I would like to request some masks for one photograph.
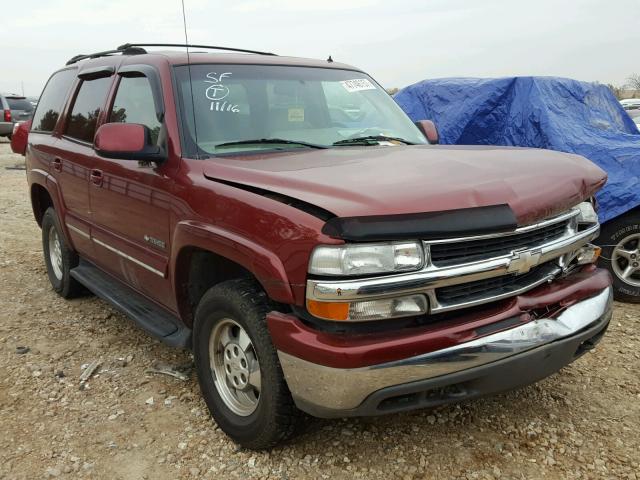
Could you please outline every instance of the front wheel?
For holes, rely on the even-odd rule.
[[[271,447],[293,435],[296,431],[302,416],[300,411],[296,409],[287,386],[266,326],[265,317],[269,310],[267,296],[254,281],[242,279],[224,282],[210,289],[202,298],[197,308],[194,331],[194,355],[199,382],[203,396],[211,414],[222,430],[241,446],[253,449],[263,449]]]
[[[602,227],[598,243],[602,246],[603,250],[600,261],[600,265],[608,269],[613,277],[614,297],[620,301],[635,303],[640,303],[640,211],[628,213],[607,222]]]

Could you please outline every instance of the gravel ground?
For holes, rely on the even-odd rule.
[[[554,376],[525,389],[456,406],[374,418],[327,421],[310,419],[305,433],[290,444],[264,453],[239,450],[217,427],[208,415],[193,375],[187,382],[167,376],[144,373],[155,360],[178,365],[190,361],[190,354],[169,348],[135,329],[127,319],[100,300],[90,296],[68,302],[57,297],[50,288],[42,259],[40,232],[31,214],[24,171],[5,169],[22,161],[4,143],[0,144],[0,411],[0,479],[75,478],[135,479],[218,478],[394,478],[473,479],[514,478],[586,478],[635,479],[640,477],[640,337],[640,306],[617,304],[612,325],[603,342],[592,352]],[[78,388],[83,366],[97,359],[103,364],[84,390]],[[29,347],[28,353],[18,353],[17,347]]]

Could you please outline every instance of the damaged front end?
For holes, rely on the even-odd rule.
[[[446,238],[429,238],[429,232],[410,232],[422,239],[420,243],[424,260],[411,271],[350,279],[343,273],[333,278],[330,269],[320,270],[313,265],[313,255],[307,285],[307,308],[314,316],[327,320],[362,320],[385,319],[392,298],[428,306],[417,312],[409,308],[404,316],[420,314],[435,314],[477,306],[520,294],[569,273],[581,265],[596,262],[600,249],[590,244],[600,232],[597,218],[590,203],[585,202],[568,211],[540,222],[511,230],[488,233],[476,233]],[[380,240],[380,232],[385,228],[383,222],[358,222],[352,219],[342,231],[361,240]],[[473,220],[469,214],[470,222],[453,222],[463,228],[470,227],[477,231],[486,231],[486,227]],[[494,216],[486,215],[487,222],[500,226],[500,221]],[[337,223],[330,221],[328,225],[338,235]],[[337,261],[349,261],[349,256],[336,255]],[[336,318],[326,314],[342,312],[342,317]],[[393,228],[402,231],[403,227],[392,221]],[[406,227],[414,229],[418,223],[408,222]],[[440,235],[446,222],[442,222],[436,237]],[[418,295],[425,297],[422,302],[415,300]],[[364,307],[370,313],[365,316],[361,314]],[[345,247],[333,246],[334,250]]]

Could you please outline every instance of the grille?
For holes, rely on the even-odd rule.
[[[567,220],[557,223],[545,226],[538,229],[518,234],[478,240],[435,244],[430,245],[431,260],[434,265],[440,267],[448,266],[471,262],[509,254],[514,251],[525,248],[533,248],[560,238],[566,234]]]
[[[558,269],[557,265],[551,262],[538,266],[527,273],[519,275],[514,274],[445,287],[436,289],[436,296],[440,304],[445,307],[458,304],[472,302],[483,299],[489,299],[510,294],[517,291],[531,286],[539,282]]]

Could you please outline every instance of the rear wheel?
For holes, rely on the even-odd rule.
[[[284,378],[275,349],[270,339],[265,320],[269,307],[267,296],[254,281],[242,279],[224,282],[210,289],[202,298],[197,308],[194,330],[194,355],[201,391],[212,416],[223,431],[243,447],[254,449],[268,448],[291,437],[296,431],[302,415],[294,404]]]
[[[64,236],[55,210],[51,207],[46,210],[42,220],[42,238],[44,258],[50,283],[55,291],[64,298],[70,298],[75,296],[82,291],[82,287],[70,274],[70,270],[78,265],[79,259],[75,251],[67,244]]]
[[[603,249],[600,264],[611,271],[613,277],[614,295],[616,300],[635,303],[640,303],[640,212],[631,212],[605,223],[602,227],[601,234],[598,240]]]

